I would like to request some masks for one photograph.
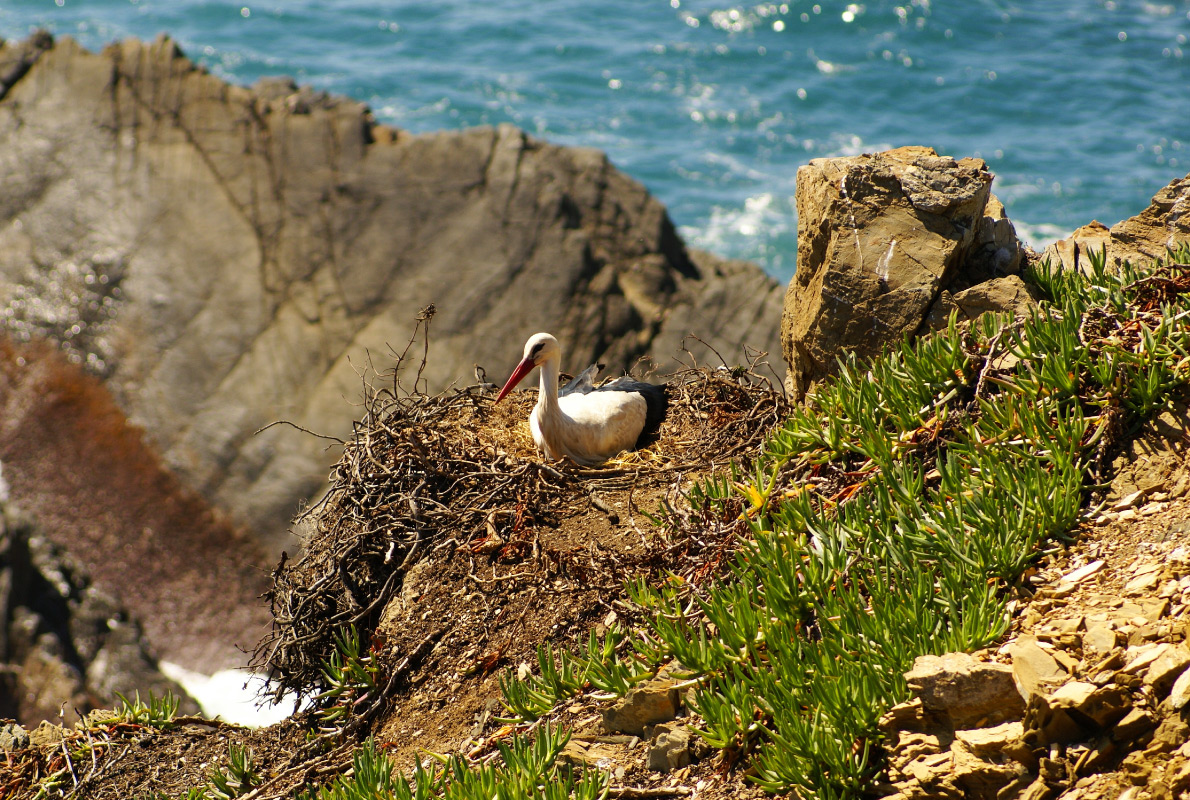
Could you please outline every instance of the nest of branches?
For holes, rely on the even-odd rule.
[[[299,560],[277,566],[269,597],[273,615],[272,632],[256,647],[254,667],[270,671],[277,699],[286,691],[306,692],[321,684],[321,670],[337,630],[351,624],[364,631],[374,630],[385,606],[400,592],[404,574],[426,558],[450,559],[456,552],[514,561],[534,556],[539,531],[563,526],[575,516],[601,512],[615,521],[616,513],[604,499],[606,493],[621,492],[661,494],[687,476],[747,458],[789,411],[783,391],[759,374],[763,361],[732,369],[691,366],[668,377],[669,410],[656,441],[644,450],[626,453],[598,468],[583,468],[567,460],[546,463],[534,448],[526,422],[536,393],[518,392],[496,407],[494,386],[486,382],[434,396],[420,389],[427,353],[424,349],[410,388],[403,385],[414,361],[407,345],[391,369],[364,379],[363,413],[330,476],[327,494],[295,520],[304,531],[305,549]],[[418,317],[419,332],[427,339],[432,307]],[[656,541],[656,553],[666,553],[666,544]]]

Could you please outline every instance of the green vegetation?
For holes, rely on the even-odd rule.
[[[101,721],[105,724],[113,724],[124,723],[140,725],[166,730],[172,727],[179,707],[179,699],[168,690],[162,698],[158,698],[150,691],[147,702],[142,701],[138,691],[134,693],[134,698],[130,701],[125,695],[117,693],[121,706],[113,711],[111,718]]]
[[[336,735],[342,731],[340,727],[358,704],[365,701],[376,688],[379,667],[372,654],[364,649],[360,634],[354,625],[339,629],[334,635],[334,645],[328,658],[320,665],[325,688],[315,699],[319,706],[317,713],[321,732],[325,735]]]
[[[1026,321],[986,314],[969,332],[955,326],[867,365],[842,360],[838,378],[820,387],[771,438],[749,475],[707,481],[689,494],[690,504],[705,516],[724,518],[744,513],[750,531],[725,579],[702,590],[690,586],[634,587],[634,598],[653,613],[636,649],[651,660],[673,657],[703,679],[696,698],[708,742],[733,754],[753,754],[756,782],[768,790],[829,798],[859,796],[876,771],[876,723],[887,707],[908,697],[903,675],[917,655],[976,649],[995,641],[1007,629],[1006,594],[1050,539],[1065,537],[1076,522],[1110,431],[1142,420],[1186,383],[1190,346],[1187,268],[1167,265],[1145,278],[1130,268],[1111,276],[1100,256],[1086,275],[1041,267],[1029,277],[1050,300]],[[1190,247],[1172,258],[1179,265],[1190,264]]]
[[[537,649],[539,676],[520,680],[510,669],[500,681],[504,704],[509,716],[500,720],[506,722],[533,721],[546,714],[561,701],[591,688],[617,695],[624,695],[632,685],[654,674],[655,669],[636,658],[623,659],[616,653],[626,634],[617,626],[610,626],[602,640],[592,630],[586,652],[577,657],[563,650],[556,653],[548,642]]]
[[[411,784],[403,775],[393,775],[391,763],[382,753],[377,752],[374,742],[370,739],[354,753],[351,776],[341,776],[328,786],[300,795],[300,800],[426,800],[433,797],[448,800],[594,800],[603,796],[607,785],[607,775],[589,770],[578,777],[572,769],[557,765],[557,757],[569,739],[569,733],[546,726],[538,728],[535,735],[515,737],[510,743],[498,743],[502,763],[472,764],[459,756],[437,757],[439,765],[428,770],[418,765]]]
[[[1028,275],[1048,300],[1027,321],[988,314],[968,330],[955,325],[866,365],[843,359],[837,379],[824,384],[774,433],[747,474],[713,477],[690,490],[683,513],[671,510],[661,522],[672,529],[745,520],[748,528],[726,578],[698,588],[675,577],[662,586],[633,585],[633,599],[649,612],[648,624],[631,639],[635,665],[677,660],[700,680],[696,703],[706,727],[700,733],[730,759],[751,757],[756,782],[770,791],[828,798],[860,796],[878,771],[876,722],[888,707],[908,697],[903,675],[917,655],[981,648],[1006,631],[1008,592],[1050,541],[1067,537],[1101,474],[1103,456],[1117,433],[1141,422],[1186,384],[1190,362],[1190,246],[1144,275],[1129,267],[1113,276],[1099,256],[1085,274],[1053,269],[1046,263]],[[540,652],[541,678],[503,683],[506,707],[525,719],[545,715],[549,704],[581,690],[592,659]]]
[[[210,774],[210,784],[204,795],[212,800],[230,800],[245,794],[261,783],[261,776],[255,769],[253,762],[253,753],[251,748],[238,746],[234,743],[229,743],[229,762],[226,769],[213,768]]]

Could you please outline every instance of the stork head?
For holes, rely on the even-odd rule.
[[[556,338],[550,334],[545,332],[535,334],[529,338],[525,345],[523,357],[498,395],[495,402],[499,402],[522,380],[536,367],[553,358],[560,358],[560,346]]]

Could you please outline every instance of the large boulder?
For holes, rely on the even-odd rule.
[[[420,308],[435,303],[430,360],[421,376],[431,391],[473,382],[477,363],[496,381],[512,368],[529,333],[547,329],[563,340],[569,371],[600,360],[614,373],[650,356],[663,371],[674,364],[674,347],[688,331],[701,336],[694,355],[706,361],[712,348],[739,362],[741,339],[764,351],[776,348],[780,291],[759,269],[688,254],[662,204],[595,150],[552,146],[507,126],[417,136],[376,124],[365,106],[270,78],[251,89],[230,85],[194,65],[165,37],[151,44],[128,40],[92,55],[68,38],[0,46],[0,319],[19,336],[48,335],[106,380],[120,404],[184,481],[275,545],[288,542],[284,530],[300,498],[316,495],[332,460],[323,441],[282,426],[256,432],[279,418],[337,437],[349,434],[363,365],[391,366],[390,348],[403,349]]]
[[[1140,213],[1109,227],[1095,221],[1074,231],[1070,236],[1047,247],[1041,257],[1069,269],[1080,268],[1089,261],[1089,254],[1106,248],[1108,264],[1117,269],[1126,261],[1141,265],[1166,256],[1168,251],[1190,242],[1190,175],[1172,181],[1154,196],[1149,206]]]
[[[866,358],[924,327],[935,327],[947,314],[931,312],[940,301],[946,311],[967,306],[973,315],[1003,307],[993,299],[1009,296],[1010,309],[1033,301],[1019,296],[1016,282],[999,292],[982,291],[974,295],[960,295],[987,281],[1010,276],[1018,270],[1023,250],[999,202],[990,193],[993,177],[982,160],[945,158],[926,147],[904,147],[881,153],[841,158],[817,159],[800,168],[797,175],[798,237],[798,268],[786,294],[781,334],[789,391],[799,396],[815,383],[834,371],[837,353],[846,349]]]

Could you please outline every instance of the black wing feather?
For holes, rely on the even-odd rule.
[[[636,450],[654,441],[659,428],[665,417],[668,406],[667,386],[652,384],[626,377],[620,377],[594,390],[597,391],[625,391],[636,392],[642,395],[646,402],[646,419],[644,427],[635,446]]]

